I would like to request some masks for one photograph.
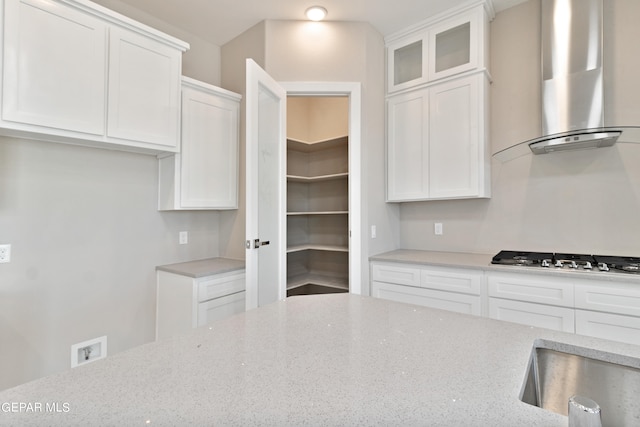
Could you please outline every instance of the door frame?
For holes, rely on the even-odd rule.
[[[349,293],[362,294],[363,290],[361,269],[362,263],[362,248],[361,227],[362,221],[361,190],[362,186],[361,171],[361,84],[357,82],[277,82],[286,90],[287,95],[316,97],[329,96],[347,96],[349,100],[349,147],[348,151],[349,175],[349,231],[350,235],[349,244]],[[286,252],[282,255],[286,257]]]

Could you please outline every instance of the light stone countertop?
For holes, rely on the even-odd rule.
[[[0,392],[0,425],[49,425],[53,426],[124,425],[175,426],[179,425],[344,426],[362,425],[367,426],[567,426],[567,417],[520,402],[519,397],[534,340],[543,339],[640,358],[640,347],[614,342],[350,294],[330,294],[293,297],[216,322],[178,337],[144,345],[74,369]],[[18,404],[40,404],[43,410],[18,412],[7,410]],[[47,412],[44,408],[55,403],[61,412]]]
[[[488,254],[453,252],[447,252],[400,249],[368,257],[370,261],[403,263],[442,267],[480,269],[478,270],[512,273],[520,273],[571,278],[587,279],[608,282],[635,283],[640,284],[640,274],[631,274],[613,271],[607,272],[584,270],[577,270],[565,268],[559,269],[552,267],[547,268],[490,264],[494,254]]]
[[[245,270],[245,262],[241,260],[230,259],[226,258],[209,258],[200,260],[179,263],[157,266],[156,270],[168,272],[194,278],[203,277],[238,270]]]

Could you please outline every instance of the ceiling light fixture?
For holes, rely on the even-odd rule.
[[[305,13],[308,18],[312,21],[320,21],[325,18],[327,14],[327,10],[323,7],[319,6],[313,6],[309,8],[308,8]]]

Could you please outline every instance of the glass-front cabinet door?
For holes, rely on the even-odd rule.
[[[388,81],[387,86],[388,92],[394,92],[421,84],[428,81],[428,33],[424,31],[401,39],[387,46]]]
[[[455,17],[434,26],[429,30],[429,50],[432,56],[428,62],[428,75],[429,81],[435,80],[477,68],[479,64],[479,37],[481,37],[479,30],[480,15],[477,9],[468,13]]]

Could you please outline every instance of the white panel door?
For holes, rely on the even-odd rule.
[[[181,74],[181,52],[173,48],[136,33],[117,28],[111,28],[110,35],[109,101],[107,135],[111,137],[163,146],[176,152],[179,147],[179,137]]]
[[[479,162],[479,136],[480,138],[478,99],[479,91],[478,78],[474,76],[455,80],[431,87],[430,95],[429,166],[430,198],[451,198],[473,196],[478,195],[479,184],[478,180]]]
[[[100,135],[104,134],[105,126],[104,118],[106,91],[106,26],[104,22],[60,3],[47,0],[6,0],[4,14],[4,45],[3,101],[2,116],[3,120]]]
[[[389,98],[387,102],[387,163],[387,200],[392,201],[404,201],[425,199],[429,197],[429,178],[427,166],[429,162],[428,139],[429,120],[428,89],[414,91]]]
[[[286,297],[286,185],[285,177],[286,165],[286,91],[251,59],[247,59],[246,64],[246,208],[247,215],[246,222],[247,253],[246,260],[247,290],[246,295],[246,309],[250,309],[270,303]]]

